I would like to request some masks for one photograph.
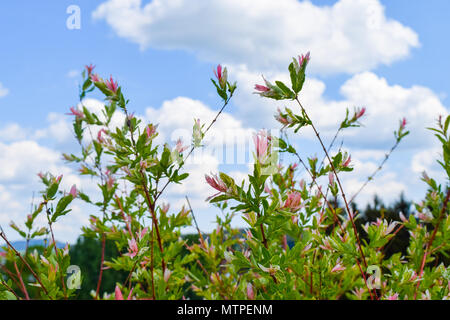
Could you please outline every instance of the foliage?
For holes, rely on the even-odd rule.
[[[78,166],[80,174],[88,176],[97,182],[100,198],[96,199],[73,186],[69,193],[58,191],[62,177],[40,174],[45,187],[40,203],[26,221],[26,231],[11,225],[23,238],[30,239],[47,234],[52,235],[52,242],[40,255],[35,252],[18,253],[2,233],[6,246],[7,273],[0,283],[0,293],[4,299],[66,299],[76,296],[77,286],[66,285],[65,278],[71,263],[81,257],[69,254],[69,248],[56,249],[52,228],[60,217],[69,213],[71,202],[76,198],[93,208],[89,226],[83,227],[83,237],[102,243],[96,288],[89,288],[94,299],[182,299],[189,292],[207,299],[449,299],[450,273],[447,261],[450,245],[449,190],[450,158],[449,117],[439,120],[436,128],[431,128],[442,145],[442,158],[438,161],[448,176],[444,185],[424,174],[423,179],[428,186],[424,201],[415,205],[414,212],[408,214],[406,207],[385,211],[375,221],[368,208],[366,217],[362,217],[352,203],[357,194],[348,200],[340,176],[353,170],[351,155],[342,148],[331,152],[335,139],[326,147],[313,120],[301,102],[301,91],[306,80],[306,68],[310,58],[309,53],[294,59],[289,66],[290,84],[276,81],[255,86],[256,93],[267,99],[294,101],[298,107],[279,110],[275,117],[283,126],[284,136],[276,137],[263,130],[254,135],[255,150],[253,167],[246,181],[238,181],[223,172],[206,177],[206,182],[217,192],[207,199],[220,210],[216,230],[207,236],[199,232],[198,241],[181,237],[181,229],[192,224],[192,208],[172,208],[160,199],[169,184],[181,184],[188,176],[183,165],[194,149],[201,146],[202,140],[228,104],[236,89],[236,84],[228,82],[228,70],[219,65],[212,81],[223,104],[213,121],[207,125],[196,119],[194,123],[192,145],[187,146],[180,140],[173,146],[156,144],[157,125],[144,123],[128,111],[129,101],[116,81],[111,77],[105,80],[93,72],[94,66],[87,66],[80,89],[78,107],[71,108],[75,137],[80,147],[80,154],[64,154],[65,160]],[[296,147],[287,140],[289,130],[300,137],[305,127],[312,129],[324,154],[323,160],[298,153]],[[348,111],[335,136],[343,130],[358,127],[365,112],[363,108],[355,110],[353,115]],[[377,170],[366,181],[371,181],[396,147],[408,135],[406,119],[402,119],[394,134],[395,144]],[[84,104],[85,98],[94,90],[105,97],[104,108],[99,111],[90,110]],[[399,251],[388,251],[396,236],[407,231],[410,236]],[[113,295],[111,283],[102,285],[104,270],[118,273]],[[245,232],[231,227],[231,222],[237,216],[243,217],[246,223]],[[35,229],[33,223],[39,214],[46,214],[48,227]],[[279,153],[290,154],[297,162],[283,166],[279,164]],[[301,164],[308,175],[305,179],[295,178]],[[27,268],[33,278],[24,282],[21,271]],[[114,244],[119,255],[109,256],[110,244]],[[112,118],[116,115],[123,120],[120,126],[113,125]],[[93,285],[92,277],[82,283]],[[30,293],[29,286],[39,289]]]

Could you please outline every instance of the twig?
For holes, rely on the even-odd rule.
[[[30,300],[30,298],[28,292],[24,283],[22,277],[21,273],[18,268],[17,265],[16,261],[14,261],[14,267],[16,271],[16,273],[20,282],[22,291],[24,293],[26,300]]]
[[[223,111],[228,104],[231,99],[233,95],[233,93],[232,92],[221,108],[209,125],[203,134],[203,138],[209,130],[216,121]],[[155,201],[156,203],[156,201],[161,195],[166,188],[170,183],[172,181],[168,180],[157,195],[156,194]],[[182,162],[183,164],[187,160],[192,153],[195,148],[195,146],[193,146]]]
[[[190,211],[193,217],[194,222],[196,226],[196,228],[198,232],[202,245],[204,245],[204,239],[202,234],[197,223],[195,215],[192,209],[192,207],[188,198],[187,195],[185,197],[187,201]]]
[[[1,285],[2,285],[10,292],[15,296],[17,300],[21,300],[21,299],[11,287],[9,287],[7,283],[1,278],[0,279]]]
[[[342,233],[344,233],[344,230],[334,209],[329,202],[326,197],[323,193],[320,187],[317,182],[314,178],[313,175],[303,160],[298,153],[298,152],[293,153],[296,155],[299,161],[304,167],[305,169],[313,180],[313,181],[316,185],[321,195],[324,199],[325,204],[326,203],[330,210],[332,212],[336,222],[337,222],[340,227]]]
[[[403,229],[404,225],[401,225],[392,235],[394,236],[390,238],[388,242],[389,243],[387,243],[382,247],[381,247],[376,251],[380,251],[382,252],[389,247],[389,245],[393,242],[390,240],[393,240],[399,231]]]
[[[162,270],[164,274],[166,267],[164,257],[164,252],[158,226],[158,220],[156,216],[155,209],[155,204],[157,199],[156,197],[152,203],[146,182],[145,175],[142,169],[140,169],[139,172],[143,181],[142,186],[144,190],[145,199],[153,221],[154,223],[157,236],[158,243],[161,254],[162,266]],[[139,156],[136,149],[136,143],[134,139],[134,135],[131,126],[131,122],[129,119],[129,115],[126,106],[123,106],[127,121],[127,125],[130,132],[130,136],[132,144],[134,148],[136,159]]]
[[[385,158],[383,160],[377,168],[366,180],[361,186],[357,192],[352,196],[349,202],[350,203],[352,203],[354,200],[365,187],[369,182],[373,180],[374,176],[379,172],[387,161],[394,150],[396,149],[400,142],[400,140],[397,140],[397,141],[387,154],[385,154]]]
[[[350,209],[340,180],[332,161],[325,147],[321,138],[313,123],[298,98],[297,96],[295,99],[309,121],[315,133],[330,164],[330,166],[335,176],[345,204],[349,218],[351,222],[357,242],[357,245],[359,249],[364,266],[367,268],[367,263],[363,252],[358,233],[356,226],[354,222],[353,215]],[[367,285],[364,273],[359,265],[358,259],[355,259],[360,269],[362,275]],[[369,291],[370,293],[370,288]]]
[[[102,239],[102,249],[101,254],[100,271],[99,276],[97,284],[96,294],[95,299],[98,299],[102,280],[103,268],[105,252],[105,248],[106,238],[104,233],[103,232]]]
[[[332,140],[327,149],[327,153],[330,153],[330,151],[336,140],[340,132],[344,128],[340,127],[339,128],[336,132]],[[327,158],[326,155],[324,155],[318,168],[320,169],[318,171],[320,172],[324,164],[324,162]],[[314,181],[310,184],[310,187],[311,189]],[[314,180],[317,178],[315,177],[312,179]],[[341,144],[342,146],[342,143]],[[328,190],[327,191],[328,193]]]
[[[45,202],[45,204],[47,216],[49,227],[52,239],[54,245],[54,249],[57,260],[59,257],[59,256],[53,230],[52,227],[52,222],[50,218],[50,212],[47,205],[47,202]],[[61,272],[60,276],[60,280],[62,284],[64,296],[66,300],[68,298],[67,295],[63,274]]]
[[[422,259],[420,271],[418,275],[419,279],[416,286],[414,296],[414,300],[416,300],[417,296],[417,291],[420,285],[422,275],[423,275],[425,265],[427,256],[435,238],[441,222],[443,219],[447,210],[447,205],[450,199],[450,188],[448,188],[446,197],[444,201],[442,209],[436,225],[433,232],[431,237],[428,242]]]
[[[4,233],[2,232],[0,232],[0,236],[6,243],[9,248],[13,250],[16,255],[26,266],[30,271],[34,277],[38,282],[45,293],[49,298],[53,300],[49,295],[48,291],[47,290],[42,283],[39,277],[38,276],[27,262],[21,255],[11,244],[7,239]]]
[[[155,292],[154,279],[154,227],[152,222],[151,245],[151,272],[152,290],[152,294],[153,300],[156,300]]]
[[[115,194],[115,199],[117,204],[118,204],[120,210],[123,218],[126,224],[128,231],[130,235],[131,237],[132,235],[132,233],[131,228],[129,224],[128,220],[125,215],[123,207],[119,197],[116,195]]]

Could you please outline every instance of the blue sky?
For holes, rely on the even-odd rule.
[[[220,128],[234,128],[246,131],[278,127],[272,117],[279,104],[263,101],[251,93],[254,82],[261,82],[261,73],[268,77],[282,77],[291,56],[311,50],[312,60],[304,99],[314,107],[313,116],[326,137],[330,137],[345,107],[364,106],[368,108],[367,124],[358,135],[355,130],[344,136],[345,143],[355,158],[355,173],[346,180],[349,190],[355,190],[381,159],[392,143],[392,133],[400,117],[405,115],[410,121],[411,135],[394,155],[377,181],[363,193],[359,203],[364,204],[377,192],[389,202],[403,190],[409,198],[419,201],[425,186],[419,181],[422,169],[439,178],[442,174],[432,161],[438,152],[432,138],[423,128],[431,125],[438,114],[448,113],[450,88],[448,79],[450,42],[445,41],[450,25],[448,18],[450,2],[446,0],[435,0],[431,2],[399,0],[354,0],[297,2],[293,0],[228,1],[159,1],[160,9],[138,0],[32,1],[16,1],[0,2],[0,38],[2,42],[0,53],[0,165],[0,223],[4,228],[12,219],[20,223],[27,215],[32,192],[40,190],[35,173],[46,169],[65,173],[67,188],[73,183],[89,189],[89,182],[76,177],[76,168],[67,167],[60,159],[60,153],[75,150],[70,135],[70,118],[64,115],[70,107],[77,104],[79,76],[74,76],[85,64],[94,63],[98,73],[105,77],[111,75],[118,79],[131,103],[131,109],[148,121],[162,123],[161,129],[169,139],[176,129],[192,122],[190,110],[194,110],[202,120],[212,116],[220,103],[209,80],[213,66],[221,62],[228,66],[231,79],[237,79],[240,91],[228,109]],[[202,228],[209,229],[215,214],[203,204],[210,189],[193,182],[191,186],[171,191],[167,199],[182,199],[191,187]],[[86,209],[80,206],[60,224],[57,235],[62,240],[73,241],[88,217]],[[225,170],[243,178],[247,165],[233,166],[208,160],[210,165],[193,167],[196,173],[193,178],[201,178],[205,170]],[[68,30],[66,8],[71,5],[78,5],[81,11],[81,30]],[[308,153],[320,153],[307,130],[304,136],[292,140]],[[374,19],[375,29],[366,23]],[[174,207],[183,203],[174,201]]]

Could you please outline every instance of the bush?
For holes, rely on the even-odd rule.
[[[303,87],[309,58],[308,54],[294,59],[289,66],[290,84],[277,81],[255,86],[256,93],[267,99],[294,101],[298,106],[295,111],[289,108],[279,109],[274,117],[282,124],[283,137],[276,137],[264,129],[254,135],[255,153],[252,173],[248,175],[248,183],[237,181],[223,172],[206,177],[206,182],[217,192],[207,200],[223,212],[217,216],[217,229],[206,237],[199,232],[198,240],[188,241],[181,237],[181,228],[192,225],[193,209],[172,210],[159,200],[169,184],[182,182],[189,176],[183,169],[186,160],[219,118],[236,90],[236,83],[229,82],[227,70],[219,65],[212,80],[223,105],[211,123],[205,125],[198,119],[194,120],[191,146],[184,145],[181,140],[171,149],[168,144],[157,145],[154,140],[158,133],[156,124],[145,124],[128,111],[128,101],[114,78],[105,80],[93,73],[94,66],[87,66],[83,76],[79,107],[71,108],[75,137],[80,146],[80,155],[65,154],[64,159],[79,166],[81,175],[90,176],[98,182],[101,199],[95,200],[73,186],[68,194],[58,191],[62,176],[40,174],[44,187],[42,201],[27,218],[25,231],[13,226],[24,238],[29,239],[49,234],[53,237],[52,226],[60,217],[69,213],[71,202],[76,198],[94,207],[89,226],[83,228],[83,237],[102,243],[113,243],[119,253],[116,257],[106,254],[110,247],[102,245],[98,265],[112,273],[117,272],[114,294],[110,283],[101,285],[106,279],[97,278],[103,291],[95,290],[93,278],[84,278],[93,299],[181,299],[187,295],[208,299],[449,299],[450,273],[446,260],[450,249],[449,188],[424,174],[423,180],[429,186],[423,202],[415,205],[414,214],[409,214],[405,202],[375,218],[372,209],[379,210],[377,202],[362,218],[353,202],[358,193],[348,198],[341,182],[341,176],[352,169],[351,156],[341,148],[336,152],[330,152],[337,136],[344,130],[358,126],[366,111],[364,107],[347,113],[331,143],[326,146],[299,95]],[[81,280],[76,270],[67,285],[64,278],[72,262],[82,258],[52,244],[40,254],[16,252],[2,231],[1,236],[6,242],[6,266],[17,265],[17,270],[9,269],[0,286],[1,297],[9,299],[31,298],[27,287],[40,288],[33,291],[32,298],[51,299],[66,299],[75,296]],[[306,126],[312,129],[324,154],[323,160],[298,153],[295,146],[288,142],[288,131],[299,135]],[[437,127],[432,129],[442,145],[442,158],[438,161],[450,177],[450,142],[448,132],[450,117],[438,120]],[[105,96],[105,104],[102,112],[94,112],[83,105],[85,97],[95,89]],[[376,171],[367,180],[368,184],[407,134],[407,120],[402,118],[394,135],[394,145]],[[241,231],[231,227],[231,221],[237,215],[242,216],[248,226],[243,237]],[[279,153],[287,153],[296,159],[296,163],[285,166],[278,165]],[[39,214],[47,214],[48,227],[34,229],[34,221]],[[20,270],[28,269],[35,280],[24,285]],[[309,179],[297,181],[294,174],[302,166],[306,171]],[[116,127],[110,122],[116,113],[123,118],[123,125]],[[395,240],[400,234],[404,241]]]

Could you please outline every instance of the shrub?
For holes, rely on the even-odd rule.
[[[254,135],[255,148],[253,169],[246,184],[222,172],[206,176],[206,182],[217,192],[207,199],[223,213],[217,216],[217,229],[206,237],[199,231],[198,242],[181,238],[181,228],[192,225],[192,208],[171,209],[169,205],[161,202],[161,196],[169,184],[180,184],[189,176],[184,170],[185,162],[220,116],[236,90],[236,83],[229,82],[227,70],[219,65],[212,80],[223,105],[211,123],[205,125],[199,120],[194,120],[191,146],[185,145],[180,139],[174,147],[156,144],[157,125],[144,123],[127,110],[129,102],[114,78],[105,80],[93,73],[94,67],[89,65],[83,73],[79,107],[71,108],[75,137],[80,147],[80,154],[64,154],[65,160],[79,166],[81,174],[97,180],[101,198],[97,201],[74,186],[68,194],[58,191],[62,177],[49,174],[40,174],[45,189],[42,193],[42,201],[26,221],[26,232],[12,225],[25,239],[51,234],[53,241],[39,256],[36,252],[18,253],[4,235],[0,234],[6,243],[5,257],[9,268],[0,284],[0,296],[9,299],[65,299],[75,296],[81,273],[73,273],[71,285],[67,285],[64,278],[70,267],[69,248],[58,249],[54,244],[52,226],[59,217],[69,213],[70,203],[76,198],[93,207],[89,226],[83,227],[83,237],[102,242],[102,251],[96,290],[91,288],[92,298],[100,299],[183,299],[189,287],[198,298],[215,299],[449,299],[450,271],[445,259],[450,249],[449,188],[424,174],[423,180],[429,186],[423,202],[415,205],[415,213],[405,217],[406,212],[393,212],[398,221],[387,216],[362,223],[362,218],[352,203],[358,193],[348,199],[341,181],[341,176],[352,169],[351,156],[341,148],[336,152],[331,151],[337,136],[344,130],[358,126],[366,111],[364,107],[347,113],[331,143],[327,147],[319,134],[317,124],[310,118],[308,107],[303,106],[300,95],[306,78],[305,73],[310,58],[309,54],[293,59],[289,66],[290,83],[264,81],[264,85],[255,85],[255,92],[266,99],[295,101],[298,109],[280,108],[274,117],[282,124],[283,137],[276,137],[264,129]],[[313,130],[324,155],[323,160],[300,154],[288,140],[288,133],[301,134],[306,126]],[[442,145],[443,153],[439,162],[449,178],[450,174],[450,143],[448,131],[450,117],[439,119],[437,127],[432,129]],[[126,274],[125,280],[116,282],[114,293],[100,292],[103,269],[109,269]],[[379,167],[366,181],[370,182],[404,137],[408,135],[406,119],[402,119],[394,133],[395,143]],[[91,111],[83,104],[86,96],[95,89],[104,95],[105,103],[102,112]],[[406,230],[410,236],[402,251],[388,254],[386,250],[397,234]],[[242,216],[247,225],[244,234],[231,226],[232,218]],[[280,152],[290,154],[297,162],[285,166],[277,165]],[[34,230],[34,221],[39,214],[47,214],[48,226]],[[105,242],[114,243],[120,255],[105,258]],[[306,171],[309,179],[297,181],[295,173],[301,165]],[[21,270],[26,269],[31,273],[32,279],[25,284]],[[123,118],[122,126],[114,126],[111,119],[116,115]],[[29,286],[38,288],[30,297]],[[337,199],[342,202],[342,207],[337,205]]]

